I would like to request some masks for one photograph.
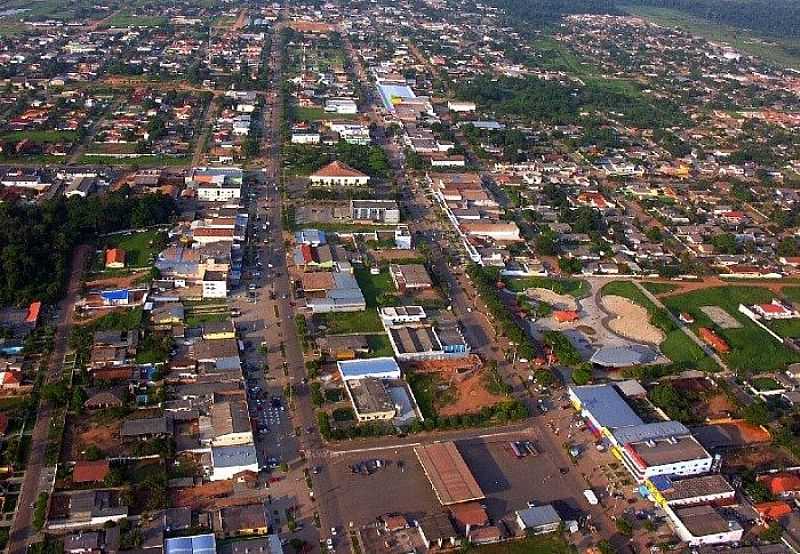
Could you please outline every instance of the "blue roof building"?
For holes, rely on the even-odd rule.
[[[401,379],[401,370],[394,358],[390,357],[380,357],[378,358],[351,360],[338,362],[337,365],[343,381],[371,377],[381,379]]]
[[[216,554],[216,542],[214,534],[209,533],[205,534],[172,538],[167,538],[164,543],[164,554]]]

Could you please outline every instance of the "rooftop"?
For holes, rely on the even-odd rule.
[[[591,413],[601,426],[613,429],[643,425],[643,422],[612,385],[607,384],[570,387],[572,394],[580,400],[581,407]]]
[[[469,501],[482,500],[485,496],[453,441],[448,442],[417,446],[414,450],[427,476],[440,503],[445,506]]]

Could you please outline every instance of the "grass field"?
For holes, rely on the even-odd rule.
[[[800,54],[796,54],[800,42],[786,39],[765,39],[747,31],[724,25],[714,23],[705,19],[686,14],[674,9],[643,6],[625,6],[621,8],[629,13],[643,17],[659,25],[681,29],[685,31],[705,38],[712,41],[725,43],[748,54],[758,57],[768,62],[781,66],[800,68]]]
[[[351,120],[356,119],[360,116],[357,114],[342,114],[326,112],[324,109],[320,108],[302,107],[296,106],[292,109],[293,120],[298,121],[310,121],[333,120]]]
[[[387,271],[383,271],[377,275],[372,275],[369,269],[359,265],[354,271],[356,279],[365,299],[368,310],[382,306],[396,303],[394,294],[396,292],[390,275]]]
[[[320,314],[321,321],[327,328],[327,334],[334,334],[373,333],[384,331],[379,317],[377,311],[373,309],[367,309],[366,311],[356,312],[336,313]]]
[[[796,286],[794,287],[784,287],[780,290],[784,296],[793,302],[800,304],[800,286]]]
[[[641,284],[650,292],[655,295],[664,294],[676,290],[679,286],[673,284],[665,283],[645,282]]]
[[[787,320],[780,320],[771,322],[768,327],[782,337],[787,338],[800,338],[800,319],[791,319]]]
[[[590,289],[588,284],[585,280],[571,279],[556,279],[545,277],[529,277],[525,278],[506,279],[506,284],[513,292],[522,292],[529,288],[544,288],[560,294],[570,295],[576,298],[582,298],[588,296]]]
[[[107,242],[109,246],[122,248],[126,253],[126,267],[132,267],[137,268],[150,266],[154,257],[157,253],[154,248],[154,241],[160,233],[159,231],[144,231],[146,232],[136,233],[129,235],[114,235],[110,237]]]
[[[601,290],[601,295],[615,295],[624,297],[647,309],[650,316],[650,322],[664,332],[665,337],[659,346],[661,352],[673,362],[687,365],[706,371],[716,371],[718,368],[716,363],[704,353],[702,349],[695,343],[670,319],[668,314],[656,306],[630,281],[612,281],[604,286]]]
[[[110,156],[84,154],[78,161],[79,164],[88,165],[105,165],[132,168],[136,167],[140,168],[155,167],[180,166],[188,165],[191,161],[190,157],[180,157],[157,155],[159,156],[141,156],[129,158],[118,158]]]
[[[695,318],[695,323],[691,325],[694,330],[703,326],[713,328],[731,346],[731,352],[722,357],[734,370],[758,373],[785,369],[788,364],[800,361],[800,355],[791,351],[780,343],[738,311],[739,304],[747,305],[772,301],[773,295],[768,289],[742,286],[729,286],[698,290],[683,295],[673,296],[664,299],[664,303],[673,313],[688,312]],[[721,329],[715,326],[712,320],[699,309],[703,306],[718,306],[722,308],[741,323],[741,328],[731,329]]]
[[[394,354],[391,344],[387,335],[384,334],[380,335],[369,335],[367,336],[369,348],[369,353],[368,357],[372,358],[377,357],[393,356]]]

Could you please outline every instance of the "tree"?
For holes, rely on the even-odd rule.
[[[582,366],[572,371],[572,378],[573,382],[577,385],[584,385],[590,382],[592,378],[592,373],[590,369],[584,366]]]
[[[723,254],[735,254],[737,251],[737,243],[735,235],[731,233],[723,233],[712,237],[711,242],[717,252]]]
[[[742,411],[744,419],[749,423],[753,425],[758,425],[760,426],[768,424],[771,418],[770,412],[765,402],[761,401],[757,401],[745,407]]]

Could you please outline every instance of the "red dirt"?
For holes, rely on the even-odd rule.
[[[143,271],[124,276],[105,278],[97,279],[86,283],[86,288],[122,288],[131,287],[137,279],[139,279],[147,274],[147,271]]]
[[[479,412],[483,407],[492,406],[504,400],[503,396],[494,395],[485,389],[482,372],[478,372],[459,383],[453,383],[457,393],[457,397],[456,401],[447,405],[442,407],[438,410],[441,415],[445,416]]]

